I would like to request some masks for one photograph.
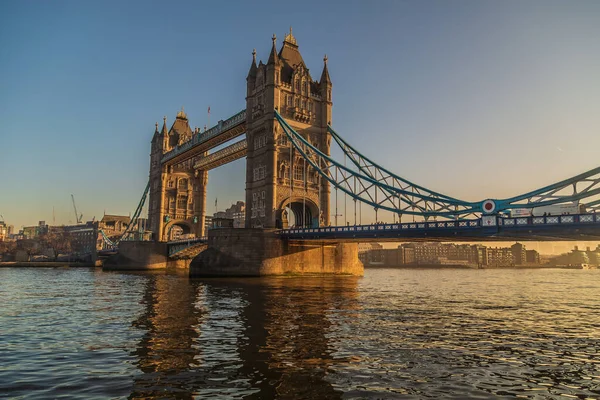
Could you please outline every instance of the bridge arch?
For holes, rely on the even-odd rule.
[[[318,227],[320,218],[319,215],[319,208],[315,202],[309,198],[297,197],[290,197],[281,202],[278,208],[276,225],[281,228],[299,227],[303,227],[307,228],[312,227]]]
[[[176,239],[176,236],[184,235],[189,234],[196,234],[194,227],[190,221],[179,219],[176,220],[172,220],[165,224],[164,231],[164,235],[163,240],[168,241]]]

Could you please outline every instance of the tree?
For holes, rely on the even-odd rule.
[[[71,253],[72,249],[72,239],[69,233],[64,231],[59,231],[53,230],[43,235],[41,240],[49,247],[53,248],[54,252],[54,259],[56,260],[59,254],[64,254]]]

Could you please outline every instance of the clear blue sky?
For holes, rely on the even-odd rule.
[[[15,227],[36,224],[39,219],[51,222],[54,205],[58,224],[74,220],[69,194],[73,193],[86,220],[106,213],[125,214],[133,211],[147,181],[150,145],[155,122],[167,115],[170,122],[183,104],[193,127],[206,124],[206,109],[210,105],[213,122],[245,108],[245,82],[253,47],[266,62],[273,32],[281,40],[291,24],[313,78],[319,79],[324,53],[328,54],[334,104],[333,125],[348,141],[386,167],[419,184],[467,200],[505,197],[518,194],[599,166],[600,130],[600,1],[358,1],[282,3],[276,2],[20,1],[3,0],[0,4],[0,212]],[[240,161],[210,172],[209,210],[218,196],[220,208],[244,197],[244,162]]]

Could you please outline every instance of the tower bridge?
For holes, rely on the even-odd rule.
[[[174,225],[196,238],[189,246],[204,250],[192,262],[203,275],[258,275],[268,273],[305,272],[362,273],[355,242],[370,240],[477,240],[600,240],[600,219],[596,212],[600,206],[600,167],[568,179],[512,198],[465,201],[420,186],[382,167],[353,147],[332,126],[332,84],[325,55],[319,79],[315,81],[303,59],[296,39],[290,30],[279,49],[274,34],[267,63],[258,62],[254,50],[246,80],[246,108],[207,130],[191,129],[187,115],[182,108],[169,128],[165,116],[161,130],[157,122],[151,143],[148,218],[155,242],[170,242]],[[206,212],[206,189],[209,170],[242,158],[246,158],[246,229],[207,230],[204,224]],[[350,197],[354,215],[354,222],[344,227],[330,225],[332,189],[337,212],[338,195]],[[380,211],[390,212],[394,220],[375,225],[363,225],[356,219],[357,209],[363,206],[375,209],[376,220]],[[171,244],[168,256],[179,259],[193,253],[183,241]],[[331,145],[341,148],[344,160],[340,161],[331,156]]]

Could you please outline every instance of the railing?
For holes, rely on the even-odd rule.
[[[200,237],[191,239],[186,239],[176,240],[168,242],[168,256],[172,256],[177,253],[181,252],[187,249],[192,247],[197,244],[202,243],[206,243],[208,239],[205,235],[204,237]]]
[[[214,137],[228,130],[245,122],[246,118],[246,110],[245,109],[224,121],[219,121],[219,123],[206,131],[194,134],[190,140],[164,154],[161,161],[163,163],[168,161],[183,153],[200,144],[205,142]]]
[[[167,242],[168,245],[181,244],[181,243],[192,244],[200,242],[205,242],[209,239],[208,238],[207,236],[201,236],[203,237],[199,237],[187,239],[183,239],[175,240]]]
[[[436,230],[468,230],[482,228],[488,228],[491,226],[482,224],[482,219],[471,219],[469,220],[443,221],[439,222],[435,221],[421,222],[366,225],[340,226],[315,228],[304,228],[284,229],[278,232],[284,236],[289,235],[308,234],[308,236],[322,234],[329,236],[334,233],[384,233],[387,231],[422,231],[435,229]],[[573,215],[526,217],[505,218],[503,217],[496,217],[496,224],[490,227],[515,227],[546,226],[565,226],[577,224],[593,224],[600,223],[600,214],[578,214]]]

